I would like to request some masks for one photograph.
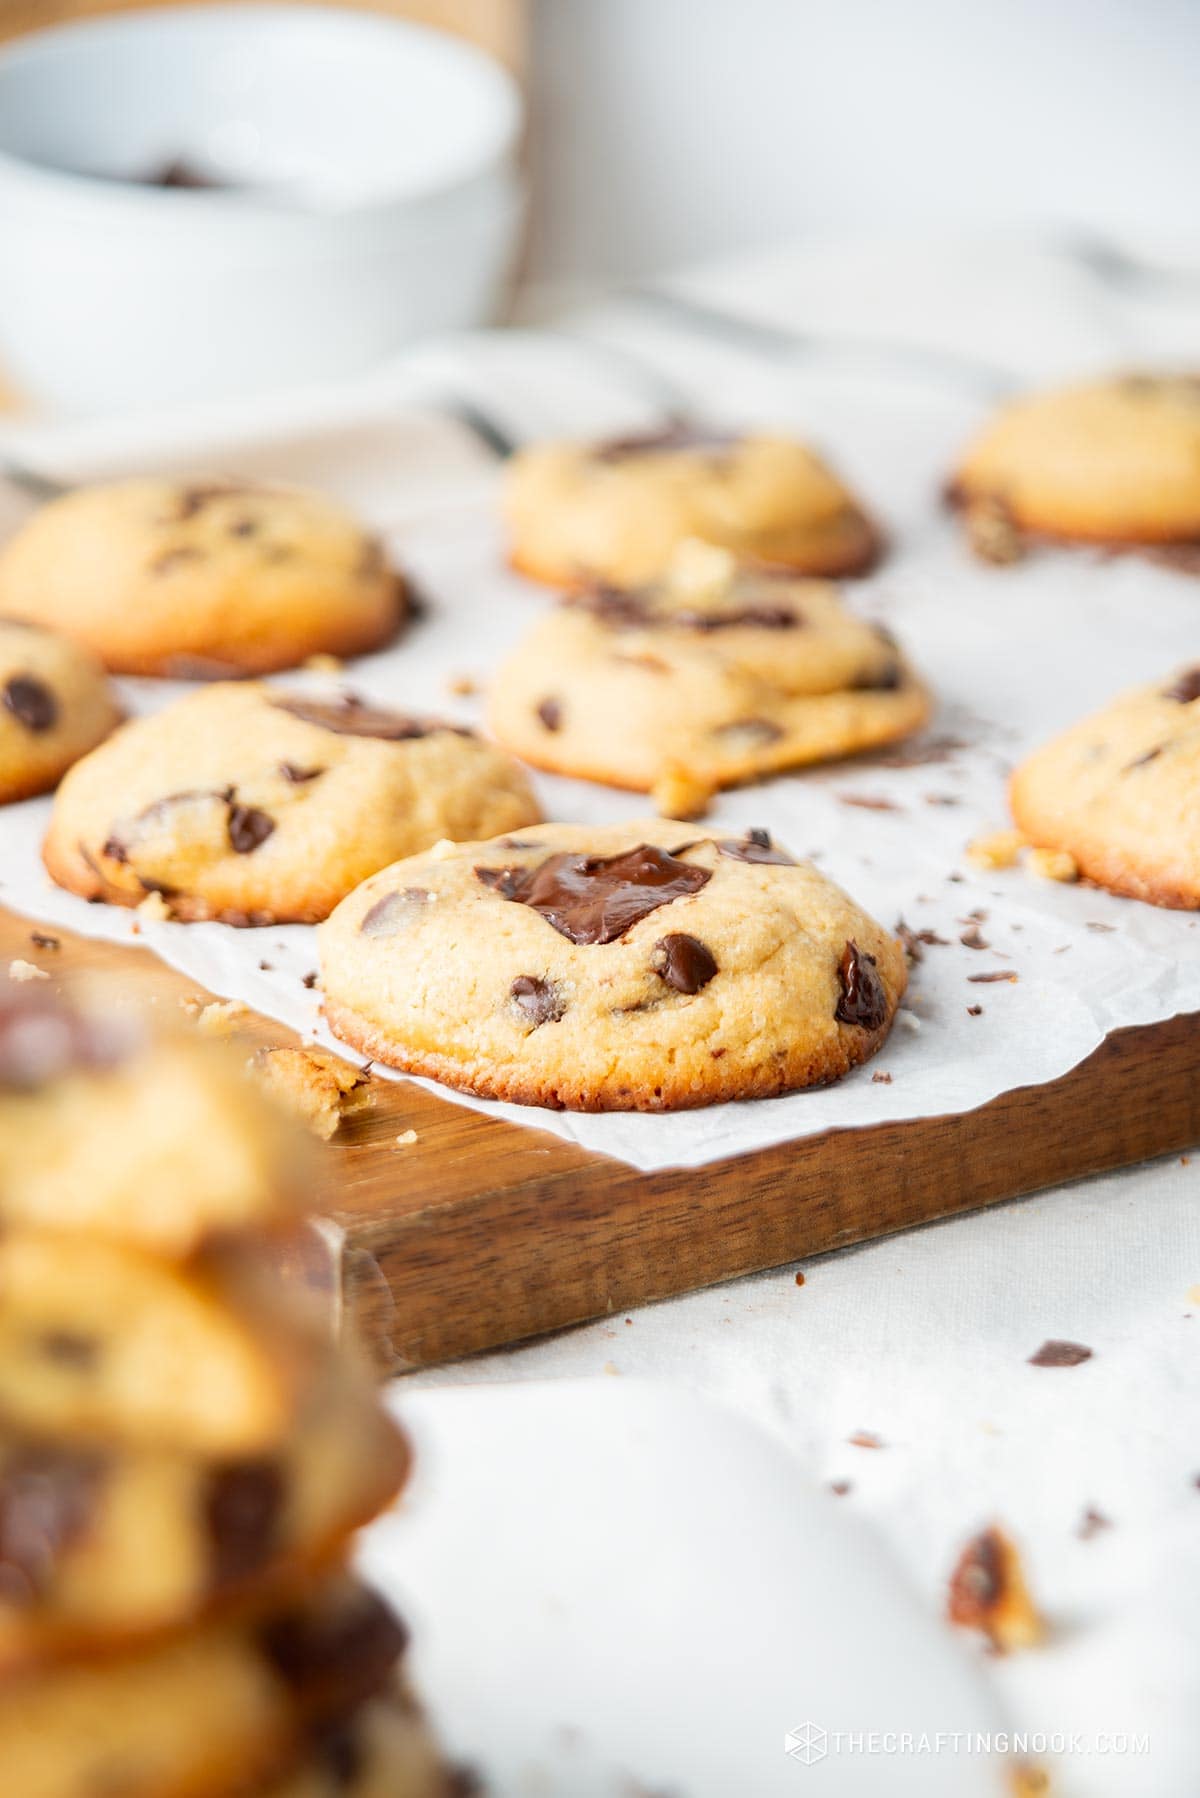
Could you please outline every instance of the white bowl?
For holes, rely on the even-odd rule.
[[[367,369],[417,334],[484,323],[493,312],[508,270],[521,207],[514,157],[522,113],[515,84],[499,64],[449,36],[376,15],[304,5],[217,5],[146,11],[52,29],[18,41],[0,56],[0,360],[9,379],[42,402],[74,411],[118,411],[335,378]],[[147,184],[155,172],[178,159],[227,186],[195,191]]]

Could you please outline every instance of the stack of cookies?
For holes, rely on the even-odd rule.
[[[25,987],[0,1002],[0,1789],[16,1798],[398,1798],[447,1792],[447,1772],[397,1674],[406,1632],[388,1608],[345,1569],[353,1532],[393,1499],[406,1473],[407,1449],[361,1373],[334,1349],[318,1315],[283,1290],[271,1271],[303,1225],[302,1206],[311,1173],[298,1138],[215,1044],[184,1035],[151,1037],[141,1022]]]

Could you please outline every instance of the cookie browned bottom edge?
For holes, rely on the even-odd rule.
[[[98,641],[88,639],[88,645],[110,673],[156,678],[200,681],[251,678],[296,668],[315,655],[329,655],[346,660],[378,651],[394,641],[411,617],[406,579],[398,573],[393,576],[391,601],[381,616],[353,624],[333,618],[319,636],[298,644],[288,637],[285,620],[278,632],[234,653],[220,645],[139,652],[106,650]]]
[[[1200,533],[1184,536],[1171,532],[1148,534],[1140,538],[1120,537],[1097,531],[1050,529],[1028,525],[1012,510],[1011,504],[1001,490],[967,489],[953,476],[942,487],[942,499],[945,506],[961,518],[968,545],[979,560],[990,566],[1002,566],[975,550],[970,540],[966,517],[972,506],[993,506],[1000,510],[1020,549],[1091,549],[1110,556],[1139,556],[1184,573],[1200,575]]]
[[[322,1013],[335,1037],[380,1063],[479,1096],[528,1106],[593,1113],[617,1111],[660,1112],[695,1109],[726,1101],[776,1097],[785,1093],[831,1085],[871,1057],[887,1039],[902,993],[897,994],[885,1023],[874,1031],[846,1025],[825,1054],[784,1055],[770,1068],[753,1068],[739,1076],[715,1062],[716,1077],[702,1084],[667,1078],[650,1092],[631,1089],[599,1090],[567,1078],[552,1083],[508,1074],[482,1065],[472,1072],[445,1056],[407,1054],[401,1045],[364,1021],[351,1009],[326,1000]]]
[[[81,1663],[119,1653],[139,1653],[183,1631],[217,1622],[233,1622],[282,1602],[340,1563],[348,1540],[392,1505],[411,1474],[412,1450],[406,1434],[380,1406],[379,1469],[335,1523],[314,1540],[293,1545],[255,1572],[204,1594],[197,1603],[151,1625],[121,1627],[108,1619],[92,1628],[66,1623],[34,1627],[22,1652],[0,1650],[0,1679],[25,1675],[47,1667]]]

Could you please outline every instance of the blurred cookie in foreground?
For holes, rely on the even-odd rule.
[[[540,817],[526,774],[510,756],[461,727],[378,707],[349,694],[333,700],[256,683],[222,683],[190,694],[159,713],[132,721],[74,770],[59,792],[43,852],[48,871],[59,884],[87,898],[134,906],[157,894],[162,915],[185,921],[212,919],[242,925],[318,921],[367,874],[446,837],[464,840],[524,826]]]
[[[407,1470],[407,1448],[363,1376],[331,1368],[318,1379],[277,1450],[253,1456],[207,1456],[154,1442],[67,1439],[0,1425],[0,1673],[138,1644],[147,1637],[286,1592],[339,1556],[349,1536],[394,1498]]]
[[[1028,396],[1004,408],[968,447],[949,484],[948,497],[962,512],[971,543],[985,560],[1017,561],[1029,544],[1046,541],[1145,551],[1190,571],[1200,571],[1200,374],[1130,374]]]
[[[930,697],[888,632],[847,611],[834,586],[748,571],[723,551],[691,540],[677,550],[664,580],[633,591],[603,588],[577,596],[542,617],[497,673],[490,692],[489,723],[500,741],[537,767],[654,794],[665,812],[680,810],[670,790],[671,774],[682,775],[698,794],[892,742],[917,730],[929,718]]]
[[[663,573],[677,544],[690,536],[727,548],[741,557],[803,573],[834,576],[866,573],[879,558],[882,534],[841,480],[811,448],[788,437],[761,433],[732,434],[675,423],[662,430],[599,442],[553,442],[519,452],[509,465],[504,503],[514,566],[525,575],[562,588],[599,581],[625,587],[656,579]]]
[[[263,673],[295,666],[316,653],[347,657],[379,648],[395,634],[407,611],[404,586],[377,540],[334,503],[318,495],[227,480],[183,482],[149,477],[78,489],[43,506],[0,551],[0,612],[54,628],[82,642],[116,672],[184,678]]]
[[[1158,683],[1129,691],[1039,749],[1016,769],[1009,788],[1013,816],[1024,837],[1037,848],[1070,855],[1081,877],[1116,893],[1179,909],[1200,908],[1200,664],[1180,670]]]
[[[213,1239],[247,1227],[273,1229],[292,1222],[312,1201],[315,1176],[310,1157],[288,1122],[246,1079],[239,1059],[181,1026],[151,1028],[146,1016],[118,1003],[115,991],[102,983],[64,998],[41,982],[0,990],[0,1233],[33,1228],[93,1237],[180,1261]]]
[[[320,931],[325,1013],[336,1034],[381,1061],[485,1096],[575,1110],[669,1110],[774,1094],[833,1081],[874,1053],[887,1036],[906,981],[902,947],[828,879],[759,832],[728,840],[662,821],[603,827],[555,825],[487,843],[447,845],[378,873],[345,901]]]
[[[120,720],[120,709],[100,662],[86,648],[54,632],[0,617],[0,805],[52,789],[69,767],[106,737]]]

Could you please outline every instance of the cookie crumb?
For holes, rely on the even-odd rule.
[[[652,789],[651,800],[659,817],[691,821],[703,817],[713,797],[714,788],[679,764],[667,763],[661,771]]]
[[[976,1004],[966,1007],[967,1015],[974,1017],[982,1015],[984,1009],[981,1005]]]
[[[1041,878],[1062,883],[1075,883],[1079,877],[1079,869],[1074,857],[1065,851],[1042,848],[1031,848],[1027,858],[1027,866],[1032,873]]]
[[[320,652],[312,655],[305,660],[301,667],[307,672],[337,674],[341,673],[344,667],[343,661],[331,653]]]
[[[847,1442],[851,1445],[866,1449],[876,1450],[881,1449],[885,1446],[882,1438],[874,1432],[865,1430],[860,1430],[848,1437]]]
[[[965,852],[967,859],[975,866],[989,870],[998,870],[1012,867],[1016,863],[1024,845],[1024,838],[1020,832],[1014,829],[997,831],[975,839],[967,844]]]
[[[877,1071],[872,1074],[872,1083],[881,1084],[891,1084],[893,1080],[891,1073],[882,1071]]]
[[[418,1132],[414,1129],[410,1128],[396,1135],[395,1142],[398,1146],[410,1146],[416,1143],[419,1139]]]
[[[48,980],[50,976],[46,971],[28,961],[21,958],[15,958],[9,963],[8,972],[10,979],[19,983],[24,983],[42,980]]]
[[[829,1482],[829,1490],[835,1495],[840,1496],[844,1496],[848,1494],[852,1491],[852,1482],[845,1479],[839,1479]]]
[[[462,697],[471,697],[477,695],[481,690],[481,683],[473,676],[464,673],[450,675],[445,682],[447,692],[453,696]]]
[[[979,559],[998,566],[1011,565],[1023,559],[1025,548],[1023,538],[1008,509],[1002,502],[992,499],[975,499],[966,509],[964,522],[969,546]]]
[[[794,1277],[794,1282],[797,1287],[803,1287],[805,1284],[805,1276],[802,1271],[797,1271]]]
[[[152,891],[140,902],[136,909],[140,918],[152,922],[170,921],[172,916],[169,905],[161,892]]]
[[[374,1101],[362,1071],[325,1049],[284,1047],[259,1049],[249,1064],[264,1089],[285,1109],[302,1122],[322,1141],[330,1141],[344,1119],[369,1107]]]
[[[948,1620],[957,1626],[982,1631],[997,1654],[1038,1645],[1045,1637],[1044,1626],[1028,1590],[1016,1545],[998,1526],[990,1526],[966,1545],[951,1575],[947,1608]]]
[[[1094,1506],[1089,1505],[1085,1508],[1075,1533],[1080,1540],[1089,1540],[1097,1534],[1112,1527],[1112,1520]]]
[[[1065,1340],[1049,1339],[1028,1359],[1030,1365],[1038,1367],[1074,1367],[1093,1357],[1093,1351],[1085,1345]]]
[[[205,1034],[221,1037],[229,1036],[252,1015],[249,1007],[241,1001],[232,1000],[201,1002],[180,1001],[193,1017],[198,1029]]]

